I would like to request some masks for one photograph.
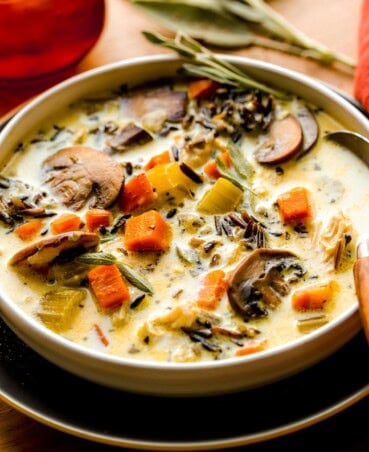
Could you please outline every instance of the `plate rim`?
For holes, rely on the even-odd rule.
[[[125,438],[119,438],[115,435],[108,435],[100,434],[84,428],[78,428],[61,421],[58,421],[49,416],[29,407],[25,404],[8,395],[0,388],[0,399],[16,410],[42,424],[73,436],[103,444],[113,446],[128,447],[140,450],[165,451],[191,451],[214,450],[226,447],[228,448],[255,444],[274,439],[296,432],[319,423],[347,409],[360,401],[369,395],[369,383],[342,400],[341,400],[314,414],[296,421],[288,423],[279,427],[263,430],[257,433],[250,434],[227,439],[207,440],[203,441],[181,442],[155,441],[137,440]]]

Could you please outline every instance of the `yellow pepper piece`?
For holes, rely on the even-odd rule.
[[[234,210],[242,199],[243,195],[242,190],[234,185],[233,183],[226,179],[221,177],[215,183],[202,197],[197,206],[197,210],[201,212],[210,214],[225,213]]]
[[[170,163],[157,165],[153,168],[147,171],[146,174],[148,178],[159,198],[163,197],[174,197],[183,196],[191,191],[194,187],[194,182],[184,174],[180,167],[178,162],[172,162]]]

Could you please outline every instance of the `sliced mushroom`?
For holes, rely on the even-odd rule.
[[[82,208],[91,196],[94,198],[91,205],[97,208],[107,208],[114,202],[120,190],[124,180],[123,169],[121,165],[103,152],[88,147],[80,146],[75,146],[61,149],[46,159],[43,163],[43,168],[45,172],[44,182],[50,186],[54,195],[66,206],[75,210]]]
[[[10,259],[9,264],[12,265],[29,265],[36,268],[41,268],[49,264],[62,253],[69,250],[80,248],[84,250],[96,247],[99,242],[99,236],[94,233],[89,233],[81,231],[73,231],[56,235],[31,244],[20,250]]]
[[[282,163],[296,154],[302,146],[303,140],[303,132],[299,121],[293,116],[293,115],[289,115],[282,119],[274,121],[270,127],[268,137],[255,151],[255,158],[259,163],[272,164]]]
[[[114,135],[114,137],[109,140],[109,144],[111,148],[117,151],[123,151],[127,149],[127,147],[140,144],[144,144],[152,140],[151,135],[144,129],[138,126],[133,123],[128,123],[124,128],[117,131]]]
[[[184,91],[173,91],[170,86],[166,85],[147,89],[139,89],[135,91],[132,96],[124,99],[122,105],[123,110],[135,115],[138,118],[143,119],[144,116],[149,114],[152,118],[155,111],[157,115],[163,116],[164,113],[166,120],[173,122],[178,122],[182,120],[186,114],[187,100],[187,93]]]
[[[254,251],[239,264],[233,272],[230,278],[230,285],[228,291],[228,298],[232,308],[246,319],[262,317],[268,315],[268,309],[275,309],[281,301],[281,296],[286,296],[289,292],[289,284],[284,280],[283,273],[293,266],[298,259],[296,255],[286,250],[260,248]]]
[[[314,115],[308,107],[304,106],[298,110],[297,115],[299,121],[302,128],[303,136],[303,143],[297,155],[297,158],[300,158],[308,152],[315,144],[318,138],[319,134],[319,127]]]

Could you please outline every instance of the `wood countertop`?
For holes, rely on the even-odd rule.
[[[356,44],[361,0],[271,0],[270,4],[304,32],[328,46],[356,59]],[[147,42],[141,34],[141,30],[160,30],[159,27],[138,11],[126,0],[107,0],[107,13],[104,31],[96,46],[80,63],[74,72],[78,73],[108,63],[131,57],[163,53],[162,49]],[[320,449],[319,444],[323,445],[328,437],[333,441],[329,449],[344,451],[369,451],[369,438],[365,422],[369,408],[369,402],[365,399],[341,413],[312,427],[265,443],[244,447],[247,451],[309,450],[313,447]],[[115,450],[111,446],[94,443],[53,429],[28,417],[6,403],[0,400],[0,448],[1,452],[46,451],[100,451]],[[346,73],[300,58],[258,48],[252,48],[231,52],[281,65],[298,71],[323,81],[348,94],[352,94],[353,75]],[[45,87],[39,86],[20,90],[0,89],[0,116],[9,115],[12,110]]]

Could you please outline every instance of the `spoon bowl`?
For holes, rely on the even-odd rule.
[[[338,144],[343,146],[348,149],[362,159],[365,163],[369,165],[369,139],[358,133],[345,130],[341,130],[333,132],[326,135],[326,138],[337,143]]]

